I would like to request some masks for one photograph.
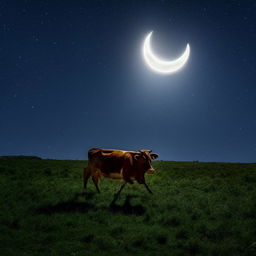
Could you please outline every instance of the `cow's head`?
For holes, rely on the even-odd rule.
[[[154,173],[155,170],[154,169],[151,164],[151,161],[157,158],[159,156],[156,154],[149,154],[153,151],[151,150],[138,150],[140,151],[136,154],[135,154],[134,158],[139,166],[147,173],[150,174]]]

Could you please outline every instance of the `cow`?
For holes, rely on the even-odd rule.
[[[115,196],[113,202],[117,199],[119,195],[127,183],[133,184],[135,180],[140,184],[144,184],[149,193],[153,193],[145,181],[145,173],[151,174],[155,171],[151,165],[151,161],[157,158],[159,154],[151,154],[152,150],[140,150],[137,152],[131,151],[127,151],[111,149],[105,149],[93,148],[88,151],[88,166],[84,170],[83,180],[85,190],[87,185],[88,180],[92,175],[92,179],[97,191],[100,193],[99,185],[98,184],[101,177],[106,177],[116,179],[120,179],[124,182]]]

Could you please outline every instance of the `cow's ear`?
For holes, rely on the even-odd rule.
[[[134,157],[135,160],[139,160],[140,155],[139,154],[135,154]]]
[[[150,154],[151,159],[153,160],[157,158],[158,158],[158,154]]]

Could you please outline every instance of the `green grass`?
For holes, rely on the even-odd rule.
[[[114,194],[119,188],[121,183],[117,180],[103,179],[100,185],[102,194],[97,194],[93,182],[89,181],[88,188],[85,194],[82,188],[82,168],[87,165],[86,161],[72,161],[25,159],[9,159],[0,159],[0,255],[34,255],[68,255],[72,256],[85,255],[208,255],[218,256],[223,255],[256,255],[256,164],[205,163],[191,162],[169,162],[157,161],[153,163],[156,170],[155,175],[147,175],[146,179],[154,194],[149,194],[143,185],[135,184],[126,186],[115,206],[109,206]]]

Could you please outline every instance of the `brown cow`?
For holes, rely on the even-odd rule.
[[[93,148],[88,151],[88,166],[84,170],[84,188],[86,188],[87,182],[91,175],[95,186],[98,192],[100,192],[98,184],[99,180],[102,176],[117,179],[121,179],[125,182],[121,187],[118,192],[115,196],[114,201],[117,199],[124,186],[128,183],[132,184],[135,179],[139,184],[144,184],[147,190],[151,193],[152,192],[146,183],[144,175],[147,173],[153,174],[154,170],[151,164],[151,160],[157,159],[158,155],[156,154],[150,154],[153,150],[139,150],[138,152],[107,149],[103,149]]]

